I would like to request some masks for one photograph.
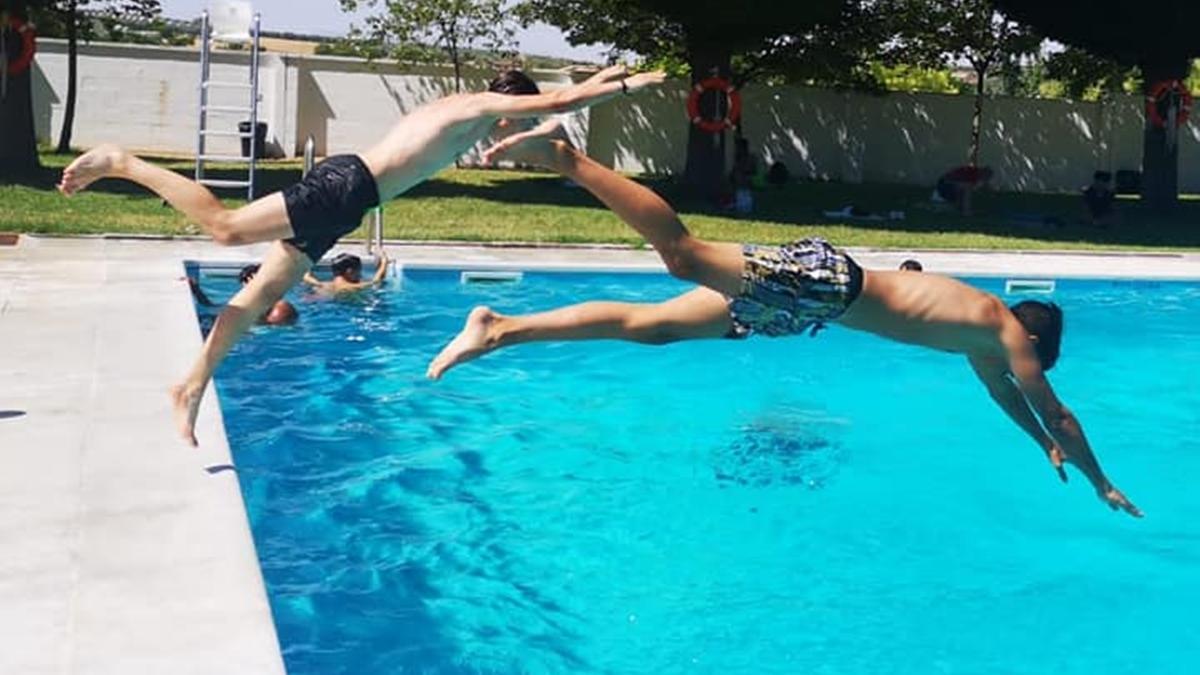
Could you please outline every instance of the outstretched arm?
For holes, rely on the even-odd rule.
[[[1009,376],[1007,364],[999,360],[970,357],[969,361],[976,375],[984,385],[993,400],[1015,424],[1028,434],[1043,450],[1063,482],[1068,480],[1062,465],[1063,461],[1062,452],[1035,416],[1023,394]]]
[[[389,259],[385,251],[381,248],[376,271],[370,283],[373,286],[378,286],[386,279]]]
[[[660,84],[665,80],[665,73],[659,71],[629,75],[625,66],[614,66],[605,69],[581,83],[543,94],[517,96],[487,92],[477,95],[479,115],[512,118],[525,118],[576,111],[622,94],[632,94],[647,87]]]
[[[1061,449],[1064,459],[1081,470],[1096,490],[1099,497],[1115,510],[1119,508],[1136,517],[1141,517],[1142,512],[1125,497],[1106,477],[1085,436],[1079,422],[1054,393],[1026,336],[1021,330],[1020,342],[1009,347],[1010,357],[1009,368],[1021,393],[1038,416],[1046,429]]]

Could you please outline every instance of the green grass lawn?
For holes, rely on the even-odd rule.
[[[1200,249],[1200,200],[1186,200],[1170,218],[1146,214],[1135,199],[1120,202],[1121,224],[1103,230],[1082,224],[1083,204],[1078,196],[1004,193],[982,194],[976,201],[977,217],[967,218],[922,207],[931,189],[923,187],[806,182],[757,192],[754,218],[732,218],[689,194],[685,187],[666,179],[644,180],[677,208],[686,224],[702,238],[773,243],[816,234],[841,245],[893,248],[1070,249]],[[388,239],[502,242],[641,244],[641,239],[586,192],[550,174],[518,171],[451,169],[384,206]],[[24,184],[0,185],[0,231],[59,234],[200,234],[198,229],[151,194],[132,184],[103,180],[73,199],[65,199],[52,189],[54,178],[71,157],[45,154],[45,174]],[[264,192],[280,189],[300,178],[300,164],[293,161],[260,164],[260,183]],[[822,212],[852,204],[875,212],[905,211],[903,221],[863,222],[822,216]],[[1029,224],[1023,213],[1055,217],[1065,225]],[[155,160],[190,177],[190,161]],[[210,170],[210,176],[237,175],[232,168]],[[230,199],[227,203],[235,206],[244,200]]]

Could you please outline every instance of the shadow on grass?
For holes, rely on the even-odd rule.
[[[1171,215],[1150,214],[1135,197],[1118,202],[1119,223],[1102,228],[1085,223],[1082,198],[1071,194],[985,193],[976,197],[974,218],[928,208],[929,187],[808,181],[756,191],[753,221],[801,226],[843,225],[864,231],[922,234],[951,233],[1020,238],[1055,244],[1200,248],[1200,200],[1183,200]],[[498,170],[465,172],[452,178],[434,177],[397,199],[442,199],[471,198],[503,204],[575,208],[603,208],[602,204],[585,190],[571,185],[558,175]],[[665,198],[686,221],[693,216],[733,217],[732,213],[715,208],[692,188],[669,178],[649,178],[638,180]],[[293,162],[260,164],[256,177],[259,196],[286,188],[301,179],[301,169]],[[47,167],[16,182],[39,189],[52,190],[69,157],[43,156]],[[874,213],[905,212],[902,220],[863,220],[822,215],[851,205]],[[123,180],[101,180],[88,189],[98,192],[144,197],[146,190]],[[193,172],[186,160],[145,157],[191,179]],[[244,176],[244,168],[209,168],[208,177],[234,179]],[[236,201],[241,192],[226,190],[218,195]]]
[[[1149,214],[1135,198],[1119,202],[1120,223],[1100,228],[1087,223],[1082,198],[1072,195],[1008,193],[982,194],[976,199],[976,216],[965,217],[955,213],[935,210],[928,205],[929,188],[880,184],[851,184],[831,182],[803,182],[755,192],[754,221],[809,227],[815,224],[844,225],[866,231],[915,233],[959,233],[1022,238],[1048,242],[1125,246],[1200,247],[1200,201],[1183,201],[1172,215]],[[468,197],[506,204],[566,207],[604,208],[600,202],[583,189],[566,184],[561,177],[552,175],[514,178],[497,171],[497,179],[470,185],[436,178],[413,189],[408,195],[426,198]],[[680,213],[683,220],[698,215],[731,218],[734,214],[716,208],[690,188],[668,178],[638,180],[664,198]],[[823,216],[824,211],[835,211],[851,205],[874,213],[905,212],[902,220],[861,220]]]

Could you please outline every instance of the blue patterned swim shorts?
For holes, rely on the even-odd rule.
[[[733,326],[728,337],[742,338],[754,333],[775,337],[799,334],[809,330],[813,336],[827,322],[839,318],[862,291],[863,271],[848,255],[821,239],[812,238],[778,246],[744,245],[743,250],[744,265],[742,291],[738,296],[729,298],[730,313]]]

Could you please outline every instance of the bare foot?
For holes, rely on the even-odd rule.
[[[174,418],[181,436],[195,448],[198,444],[194,431],[195,423],[203,393],[203,389],[196,390],[184,384],[174,386],[169,390],[172,401]]]
[[[58,189],[66,196],[70,196],[84,189],[98,179],[114,175],[122,166],[127,157],[125,151],[114,145],[106,144],[97,147],[77,158],[64,170]]]
[[[494,349],[496,345],[494,340],[489,340],[489,329],[500,316],[489,308],[481,306],[472,310],[468,317],[462,330],[431,362],[427,371],[427,377],[437,380],[450,368],[474,359]]]

